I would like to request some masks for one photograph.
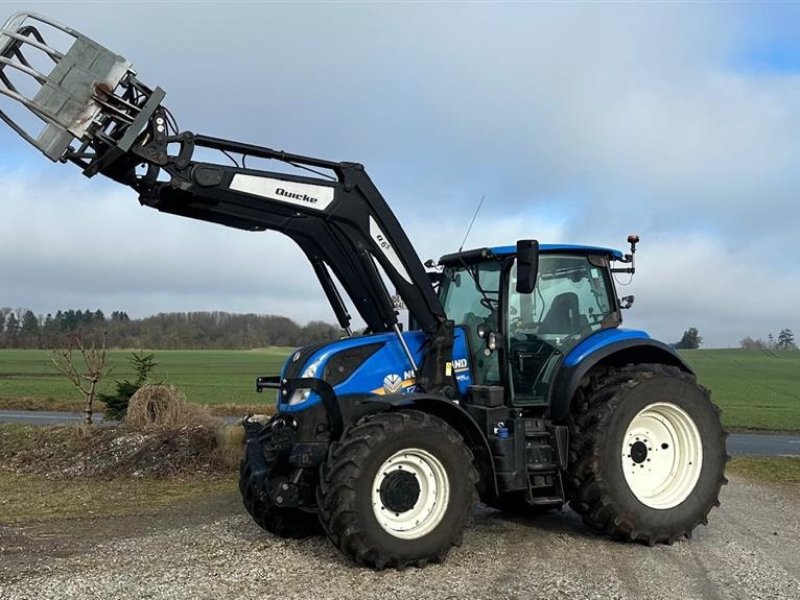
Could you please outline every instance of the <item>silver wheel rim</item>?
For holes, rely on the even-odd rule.
[[[429,533],[439,525],[445,515],[449,500],[449,481],[445,468],[437,458],[427,451],[416,448],[408,448],[394,454],[382,463],[373,482],[372,491],[372,505],[374,514],[381,528],[394,537],[407,540],[419,538]],[[420,488],[419,496],[413,507],[403,512],[394,512],[383,504],[380,490],[383,479],[395,471],[407,471],[415,476]]]
[[[696,424],[686,411],[672,403],[661,402],[649,405],[637,414],[630,423],[624,437],[622,447],[622,462],[625,479],[631,491],[640,502],[651,508],[663,510],[673,508],[686,500],[694,489],[699,479],[702,468],[703,454],[702,440]]]

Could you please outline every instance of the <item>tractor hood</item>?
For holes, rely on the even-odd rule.
[[[348,395],[372,395],[403,394],[417,391],[416,376],[396,335],[392,333],[380,333],[336,340],[331,342],[312,344],[298,349],[289,356],[281,371],[281,378],[319,378],[331,385],[337,396]],[[456,328],[452,362],[460,393],[465,394],[471,378],[464,328]],[[294,392],[290,398],[278,398],[278,412],[296,412],[304,410],[321,401],[319,395],[309,390],[300,389]],[[402,333],[404,340],[418,364],[422,362],[426,349],[427,336],[423,332],[415,331]]]

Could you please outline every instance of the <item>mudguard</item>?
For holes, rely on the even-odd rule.
[[[375,412],[381,412],[380,406],[384,405],[382,410],[397,409],[411,409],[432,414],[442,419],[459,432],[472,450],[476,460],[476,464],[484,484],[484,491],[493,493],[495,497],[499,496],[494,465],[491,449],[488,441],[481,429],[472,417],[456,403],[451,400],[433,395],[413,394],[397,394],[380,396],[376,395],[362,403],[376,406]]]
[[[578,388],[583,377],[593,368],[601,364],[620,366],[628,364],[647,363],[665,364],[675,366],[686,372],[694,374],[693,369],[667,344],[650,338],[643,332],[629,332],[622,330],[614,330],[625,334],[594,341],[591,337],[584,341],[592,344],[580,344],[563,359],[560,369],[550,390],[550,418],[555,422],[564,422],[568,416],[573,395]]]

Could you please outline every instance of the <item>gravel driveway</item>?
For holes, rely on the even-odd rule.
[[[353,567],[324,538],[286,542],[262,532],[241,510],[234,491],[152,517],[76,522],[47,527],[39,525],[20,529],[0,528],[0,596],[3,600],[63,598],[77,599],[144,598],[303,598],[402,598],[639,599],[800,599],[800,515],[798,511],[798,487],[762,486],[735,479],[723,492],[723,508],[713,511],[709,527],[697,530],[693,540],[655,548],[617,543],[595,536],[569,511],[539,518],[509,518],[488,509],[478,509],[475,525],[466,533],[464,546],[452,552],[446,563],[417,570],[375,572]]]

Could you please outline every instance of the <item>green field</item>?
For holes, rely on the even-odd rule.
[[[723,410],[723,420],[727,426],[737,428],[794,431],[800,431],[800,351],[768,351],[731,349],[727,350],[704,350],[682,351],[682,356],[695,368],[700,382],[712,391],[712,398]]]
[[[755,350],[698,350],[683,352],[683,356],[697,371],[701,383],[712,390],[712,398],[723,410],[724,421],[727,426],[742,429],[800,431],[800,352],[767,352]],[[276,374],[291,349],[277,348],[264,350],[232,351],[156,351],[158,366],[155,376],[181,388],[190,401],[205,404],[255,404],[273,401],[273,394],[257,395],[253,389],[256,376]],[[52,366],[45,351],[25,350],[0,350],[0,399],[29,397],[40,399],[79,400],[80,396]],[[111,390],[114,378],[130,377],[132,373],[125,359],[130,352],[114,351],[110,353],[115,370],[100,391]]]
[[[263,350],[229,351],[155,351],[158,366],[152,374],[153,378],[179,387],[186,395],[189,401],[204,404],[257,404],[261,402],[273,403],[274,393],[256,394],[255,389],[256,376],[277,374],[291,348],[272,348]],[[53,366],[45,350],[0,350],[0,398],[41,398],[57,400],[80,400],[81,396]],[[101,392],[113,391],[114,379],[133,378],[133,372],[128,363],[129,351],[110,351],[110,360],[114,370],[100,387]]]

